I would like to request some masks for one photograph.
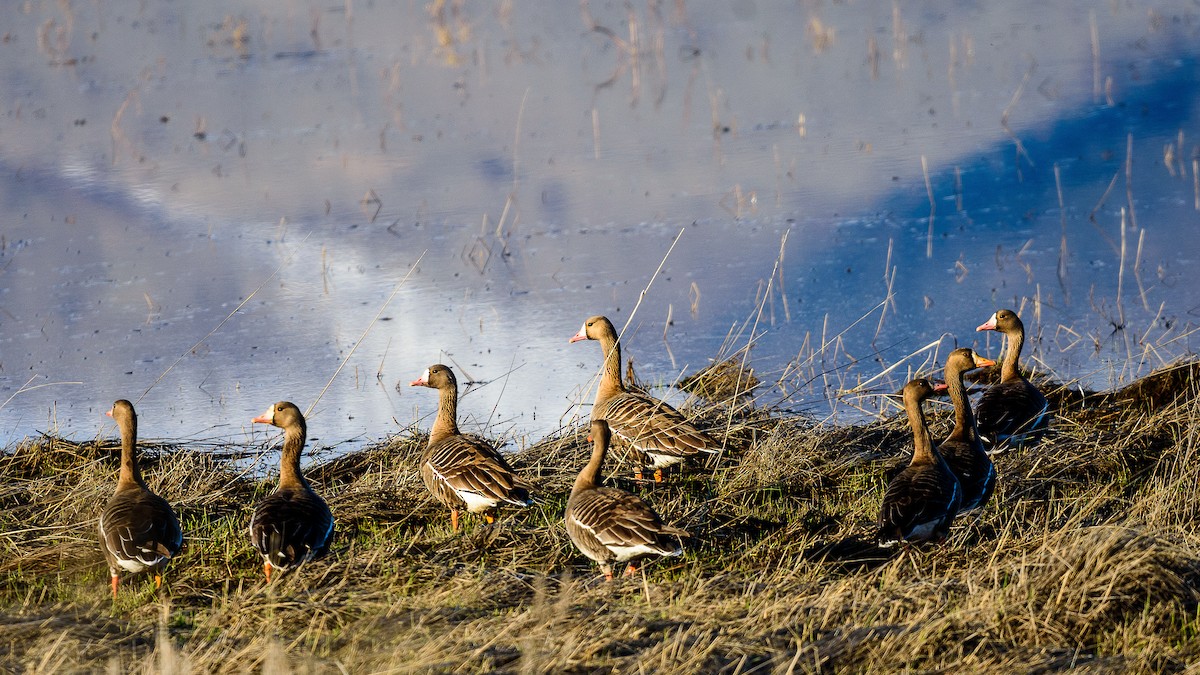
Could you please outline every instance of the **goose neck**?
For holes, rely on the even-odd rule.
[[[931,464],[936,463],[936,458],[933,452],[932,440],[926,422],[920,400],[907,395],[904,402],[914,440],[914,450],[911,464]]]
[[[457,404],[458,400],[457,387],[453,385],[439,386],[439,403],[437,416],[430,431],[430,445],[446,437],[459,434],[456,421],[457,415]]]

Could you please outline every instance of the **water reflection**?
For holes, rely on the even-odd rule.
[[[853,413],[960,341],[993,353],[999,347],[972,331],[998,304],[1020,308],[1036,336],[1034,359],[1062,375],[1106,386],[1189,350],[1197,298],[1181,276],[1195,254],[1196,16],[1186,3],[1137,3],[1094,10],[1086,3],[962,3],[954,10],[847,3],[778,7],[747,3],[562,4],[533,10],[511,5],[289,5],[261,2],[145,3],[134,9],[32,2],[3,9],[9,36],[0,44],[7,122],[2,126],[0,339],[1,437],[8,442],[45,429],[80,438],[95,435],[113,398],[139,396],[143,437],[246,439],[254,414],[285,397],[307,408],[355,349],[315,409],[309,431],[324,443],[377,438],[428,419],[433,402],[394,387],[441,360],[478,385],[461,402],[466,422],[525,443],[574,419],[600,357],[565,343],[584,317],[603,311],[621,325],[642,300],[625,341],[642,377],[668,382],[751,340],[760,378],[783,382],[770,399],[823,415],[836,394]],[[360,345],[359,338],[408,272],[412,272]]]

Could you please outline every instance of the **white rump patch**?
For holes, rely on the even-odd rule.
[[[668,467],[679,463],[683,461],[683,457],[656,453],[649,451],[643,451],[648,455],[651,460],[650,467],[656,469]]]
[[[469,512],[476,513],[488,510],[494,507],[498,504],[498,500],[486,497],[476,492],[461,490],[456,490],[456,492],[465,503]]]
[[[619,546],[609,545],[605,547],[613,553],[618,562],[625,562],[634,558],[652,555],[658,555],[677,556],[682,554],[682,549],[678,548],[673,551],[664,554],[656,548],[647,545],[627,546]]]

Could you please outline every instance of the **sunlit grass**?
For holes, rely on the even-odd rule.
[[[0,552],[0,666],[17,670],[454,672],[713,671],[792,672],[1062,670],[1075,666],[1130,672],[1170,671],[1196,659],[1200,622],[1200,541],[1193,524],[1200,509],[1200,466],[1197,462],[1197,366],[1187,364],[1115,392],[1081,395],[1077,389],[1048,387],[1061,409],[1053,433],[1036,449],[996,457],[1001,480],[995,499],[981,514],[960,518],[947,545],[883,552],[868,541],[888,471],[903,463],[910,444],[905,420],[897,416],[853,427],[825,424],[728,401],[689,408],[702,423],[727,439],[728,451],[712,466],[693,466],[655,487],[614,468],[613,482],[645,495],[666,518],[692,532],[684,557],[650,563],[635,578],[607,584],[567,540],[560,518],[571,483],[589,453],[583,430],[565,430],[514,455],[512,463],[538,485],[539,503],[526,509],[504,508],[494,527],[468,516],[460,533],[450,531],[448,513],[427,496],[415,468],[426,437],[413,429],[372,447],[309,468],[307,475],[334,510],[339,532],[331,555],[267,585],[245,532],[250,505],[274,486],[204,448],[144,447],[146,480],[175,504],[187,535],[186,547],[168,569],[162,592],[146,577],[123,578],[118,601],[109,598],[107,574],[92,530],[117,473],[115,447],[42,437],[11,448],[0,458]],[[935,432],[945,433],[949,410],[934,408]]]

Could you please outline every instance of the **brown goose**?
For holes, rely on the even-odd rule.
[[[591,421],[602,420],[607,422],[612,432],[630,445],[636,452],[640,463],[635,476],[640,480],[642,476],[642,465],[654,468],[655,482],[662,482],[662,469],[701,453],[716,453],[720,448],[720,443],[691,424],[674,408],[662,401],[640,393],[629,391],[622,382],[620,370],[621,358],[618,336],[611,322],[605,316],[595,316],[588,319],[574,336],[569,339],[571,343],[587,339],[599,341],[604,355],[604,368],[591,414]]]
[[[1048,402],[1039,389],[1022,376],[1017,365],[1025,337],[1024,326],[1015,311],[1003,309],[993,314],[989,320],[978,327],[976,331],[995,330],[1004,333],[1006,342],[1001,367],[1001,381],[987,389],[978,402],[975,409],[979,430],[986,446],[994,451],[1002,445],[1018,447],[1037,442],[1052,418]]]
[[[888,546],[903,542],[939,541],[944,539],[960,506],[962,493],[957,479],[933,445],[921,406],[922,402],[936,393],[935,387],[927,379],[917,379],[909,382],[903,389],[903,399],[914,438],[914,451],[909,465],[892,479],[886,490],[878,519],[878,540],[881,545]]]
[[[450,368],[440,363],[429,367],[421,377],[411,382],[409,386],[423,386],[439,390],[439,406],[420,468],[423,482],[436,499],[451,509],[451,524],[454,531],[458,531],[459,511],[465,509],[472,513],[483,513],[487,523],[494,523],[492,511],[502,503],[527,506],[533,503],[527,486],[515,473],[501,454],[488,444],[461,434],[456,423],[458,393],[456,379]]]
[[[602,486],[601,470],[611,437],[609,425],[600,419],[591,422],[592,453],[590,460],[575,481],[565,512],[565,524],[572,542],[584,555],[600,564],[606,579],[613,579],[611,563],[616,562],[630,562],[623,576],[632,576],[636,569],[633,561],[653,555],[678,556],[683,553],[679,538],[689,536],[685,530],[664,524],[658,514],[638,496],[617,488]]]
[[[256,506],[251,519],[249,532],[252,543],[264,560],[263,569],[269,583],[273,569],[285,571],[322,556],[328,551],[334,532],[334,519],[325,501],[313,491],[300,471],[300,456],[306,440],[306,422],[300,410],[292,402],[280,401],[269,408],[261,415],[253,419],[253,423],[271,424],[284,430],[284,441],[280,463],[280,476],[278,488]]]
[[[105,413],[115,420],[120,430],[122,442],[121,467],[116,490],[104,509],[99,521],[99,536],[102,549],[110,570],[112,595],[116,600],[119,582],[119,572],[123,570],[132,573],[153,571],[156,588],[161,587],[163,569],[182,547],[182,532],[176,516],[167,501],[149,490],[141,477],[136,455],[137,417],[132,403],[123,399],[115,402],[111,410]]]
[[[981,507],[990,500],[996,484],[996,472],[981,440],[963,381],[963,374],[968,371],[994,365],[994,361],[982,357],[969,348],[960,348],[951,352],[946,362],[945,373],[948,390],[955,412],[955,426],[947,438],[939,444],[938,451],[959,481],[962,493],[961,513]]]

